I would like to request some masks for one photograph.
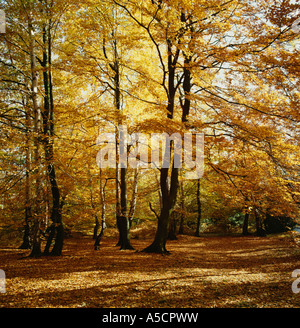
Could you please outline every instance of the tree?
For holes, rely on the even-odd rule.
[[[166,245],[168,235],[174,232],[175,220],[181,214],[180,231],[185,221],[199,235],[200,223],[204,227],[207,219],[217,224],[237,215],[245,214],[243,232],[247,233],[248,219],[256,218],[258,233],[262,232],[266,217],[275,222],[275,218],[289,217],[294,221],[299,215],[299,90],[299,53],[297,35],[291,27],[295,19],[292,14],[299,6],[288,0],[273,2],[269,0],[243,2],[236,0],[225,1],[205,0],[196,2],[172,0],[161,1],[109,0],[105,1],[87,0],[79,2],[54,0],[17,0],[12,2],[2,1],[0,5],[7,13],[7,32],[0,35],[0,66],[1,80],[0,118],[1,132],[0,167],[1,221],[18,229],[25,224],[22,247],[33,246],[32,256],[40,255],[41,234],[46,232],[47,238],[44,254],[61,255],[64,227],[94,234],[95,248],[99,247],[105,226],[119,228],[119,244],[122,249],[132,249],[129,232],[133,219],[157,220],[157,227],[153,242],[144,252],[168,253]],[[176,134],[182,136],[187,132],[191,134],[205,133],[205,175],[196,183],[183,178],[189,168],[176,165],[176,142],[170,138],[161,162],[168,165],[157,167],[148,160],[148,166],[128,167],[128,155],[139,149],[134,143],[121,147],[124,136],[135,132]],[[116,133],[115,146],[116,167],[97,169],[95,161],[99,147],[97,136],[102,132]],[[149,152],[153,145],[148,143]]]
[[[135,17],[127,6],[121,3],[116,2],[116,4],[123,8],[127,13],[139,26],[145,30],[156,48],[163,71],[162,85],[165,91],[167,99],[166,113],[169,120],[174,119],[175,101],[176,93],[179,85],[176,81],[176,70],[180,53],[180,49],[174,45],[176,37],[175,38],[168,35],[169,29],[166,29],[167,35],[166,39],[164,41],[167,48],[167,61],[164,60],[162,51],[158,43],[153,36],[152,27],[152,23],[156,22],[157,27],[160,19],[157,16],[161,14],[162,2],[154,3],[154,8],[150,8],[150,21],[146,24]],[[170,216],[176,201],[178,186],[178,168],[174,166],[174,160],[171,167],[162,167],[160,170],[160,186],[162,198],[162,207],[160,212],[156,234],[153,243],[143,251],[147,252],[168,253],[166,249],[166,242],[168,237]],[[165,159],[167,157],[167,153],[172,152],[173,148],[172,144],[168,144],[166,147]],[[168,182],[169,176],[170,171],[170,183]]]
[[[105,188],[108,181],[108,179],[105,179],[105,182],[103,186],[103,184],[102,169],[100,168],[99,174],[100,188],[100,192],[101,208],[102,206],[101,213],[101,229],[100,233],[96,235],[94,246],[94,249],[99,251],[101,239],[104,234],[104,232],[106,228],[106,214],[105,209],[106,211],[105,196]],[[94,231],[94,238],[95,236],[95,229]]]
[[[26,55],[22,61],[23,65],[21,69],[18,69],[12,59],[10,64],[2,62],[8,67],[17,71],[24,76],[20,82],[9,80],[10,83],[16,83],[22,87],[23,97],[23,106],[25,111],[26,139],[26,171],[25,196],[26,200],[25,211],[25,229],[22,247],[29,247],[28,239],[31,214],[33,219],[33,235],[32,256],[41,256],[40,235],[46,223],[45,219],[49,213],[44,213],[44,204],[43,195],[47,183],[43,183],[44,171],[44,163],[46,162],[48,176],[51,187],[53,204],[51,216],[53,223],[44,254],[48,255],[52,240],[55,234],[55,242],[51,255],[60,255],[63,243],[63,230],[61,216],[61,204],[55,171],[53,149],[54,125],[54,107],[52,73],[52,48],[54,29],[58,25],[60,16],[52,17],[61,10],[60,14],[64,11],[59,2],[37,1],[20,1],[19,3],[7,4],[7,10],[12,13],[9,27],[9,31],[14,37],[6,40],[10,50],[14,49],[14,56],[19,56],[21,52]],[[34,138],[34,164],[31,163],[30,138]],[[35,177],[35,196],[31,195],[31,184],[32,180],[31,175]],[[31,128],[30,109],[31,105],[34,119]],[[30,67],[31,78],[28,79],[27,65]],[[34,213],[32,213],[32,207],[33,199],[35,204]],[[16,9],[17,19],[13,19]],[[39,79],[41,71],[43,78]],[[40,92],[43,86],[45,92]],[[54,6],[57,11],[53,14]],[[41,97],[45,103],[41,104]],[[41,154],[43,148],[45,155]]]
[[[31,123],[30,114],[30,110],[28,106],[28,99],[26,99],[26,103],[24,103],[25,113],[26,135],[25,152],[26,160],[25,158],[26,164],[26,169],[25,192],[25,223],[24,230],[23,241],[19,248],[22,249],[31,249],[31,234],[30,232],[32,216],[32,209],[31,176],[31,152],[30,135]]]
[[[193,60],[195,53],[195,35],[209,29],[209,27],[201,21],[206,20],[213,21],[213,16],[217,16],[221,12],[227,9],[224,3],[220,8],[213,3],[207,9],[208,16],[203,19],[203,7],[205,7],[203,3],[192,5],[191,3],[181,4],[175,1],[162,2],[162,1],[155,2],[155,1],[144,3],[141,8],[136,2],[115,1],[134,22],[143,29],[157,52],[159,67],[161,71],[161,79],[160,86],[164,91],[167,104],[163,110],[161,116],[166,114],[168,121],[168,125],[176,119],[176,111],[177,107],[176,100],[180,85],[183,83],[183,90],[180,102],[182,109],[181,121],[186,124],[191,105],[192,76],[191,72],[194,65]],[[174,166],[174,162],[168,168],[162,167],[160,170],[160,185],[162,197],[162,205],[158,222],[157,231],[154,242],[143,251],[149,252],[168,253],[165,246],[168,233],[170,215],[175,205],[178,187],[178,168]],[[204,69],[211,67],[210,60],[208,60],[207,66],[200,67]],[[173,152],[173,145],[170,145],[166,150]],[[183,74],[177,74],[183,67]],[[194,26],[197,26],[198,30],[196,33]],[[181,55],[183,55],[183,65],[181,61]],[[197,36],[199,40],[202,37]]]
[[[201,194],[201,190],[200,188],[201,184],[200,183],[200,179],[198,179],[197,182],[197,225],[195,233],[195,236],[200,237],[200,233],[201,219],[202,210],[201,197],[200,199]]]
[[[35,164],[37,172],[36,175],[36,193],[35,204],[36,206],[34,215],[33,234],[33,241],[32,250],[30,256],[35,257],[41,255],[41,241],[40,237],[41,231],[41,201],[42,187],[41,180],[42,168],[40,146],[40,138],[42,137],[41,124],[41,108],[39,107],[37,98],[38,86],[37,68],[36,61],[36,50],[35,52],[36,44],[32,22],[32,12],[27,12],[28,18],[29,41],[30,43],[29,48],[31,67],[31,93],[33,107],[34,117],[34,127],[35,137],[34,141],[35,155]]]
[[[52,241],[55,235],[55,242],[51,254],[57,256],[61,255],[63,245],[64,231],[61,210],[62,212],[63,201],[61,201],[60,191],[58,186],[54,161],[54,147],[53,142],[55,121],[54,120],[54,103],[53,94],[52,71],[52,54],[53,28],[57,22],[53,21],[53,2],[48,2],[47,0],[44,2],[45,8],[42,9],[46,18],[42,28],[42,38],[43,42],[42,53],[42,59],[40,62],[43,69],[44,101],[44,107],[42,112],[43,120],[43,138],[45,153],[45,160],[47,164],[47,172],[51,188],[52,200],[51,219],[52,223],[49,229],[49,234],[44,253],[45,255],[49,255],[50,248]]]

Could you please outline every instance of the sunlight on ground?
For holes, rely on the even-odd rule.
[[[300,307],[300,296],[291,292],[292,281],[291,272],[299,266],[300,249],[292,246],[286,238],[279,243],[277,239],[264,239],[218,238],[204,239],[200,242],[193,237],[184,236],[178,241],[170,242],[168,247],[172,254],[168,256],[140,253],[133,251],[120,252],[110,240],[106,241],[99,252],[94,252],[88,240],[68,241],[64,256],[34,259],[22,258],[19,250],[1,250],[0,255],[7,277],[6,288],[8,292],[0,298],[0,306],[17,307]],[[144,241],[135,241],[136,248],[141,249],[148,243]]]

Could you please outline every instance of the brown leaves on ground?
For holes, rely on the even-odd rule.
[[[10,248],[0,248],[0,268],[6,271],[6,294],[0,294],[0,307],[7,307],[150,307],[191,307],[195,308],[206,307],[300,307],[300,294],[293,293],[291,287],[294,280],[291,275],[295,269],[300,269],[300,250],[288,234],[269,237],[205,237],[179,236],[178,241],[169,241],[166,248],[172,253],[167,256],[129,251],[120,251],[115,245],[117,241],[108,238],[103,240],[99,251],[94,251],[91,238],[71,238],[66,240],[63,255],[59,257],[24,258],[28,252]],[[132,240],[132,244],[138,251],[150,244],[151,240]]]

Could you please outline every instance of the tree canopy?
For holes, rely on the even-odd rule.
[[[259,226],[267,218],[288,218],[299,223],[300,182],[299,95],[299,30],[293,26],[299,5],[290,0],[230,1],[126,0],[66,0],[0,0],[0,7],[6,14],[6,31],[0,34],[0,208],[0,229],[24,235],[23,246],[32,249],[32,256],[62,254],[63,238],[68,230],[94,234],[94,238],[101,237],[106,227],[118,229],[120,248],[130,249],[130,228],[136,224],[155,225],[155,240],[143,251],[167,253],[166,241],[174,221],[196,230],[197,218],[216,226],[250,214]],[[126,126],[128,134],[177,133],[204,134],[204,175],[198,180],[185,179],[189,168],[175,166],[174,141],[170,146],[172,164],[168,167],[121,167],[122,153],[115,151],[117,167],[99,168],[96,159],[101,146],[96,141],[100,133],[114,133],[119,144],[120,126]],[[126,154],[136,147],[134,143],[126,148]],[[46,242],[43,250],[41,243],[43,236]]]

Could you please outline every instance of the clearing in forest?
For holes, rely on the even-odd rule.
[[[128,307],[169,308],[188,307],[192,308],[217,307],[300,307],[300,293],[294,293],[291,288],[294,280],[291,273],[296,269],[300,269],[300,249],[290,233],[267,237],[257,237],[253,236],[243,237],[207,237],[179,236],[178,240],[168,242],[167,247],[171,254],[167,256],[143,253],[131,250],[121,251],[115,245],[117,240],[104,237],[99,251],[93,250],[93,240],[87,237],[66,239],[62,257],[24,258],[29,252],[9,247],[0,249],[0,267],[6,272],[6,293],[0,294],[0,307],[24,307],[28,308],[43,307],[74,307],[121,308]],[[136,250],[142,250],[151,241],[135,239],[132,243]]]

